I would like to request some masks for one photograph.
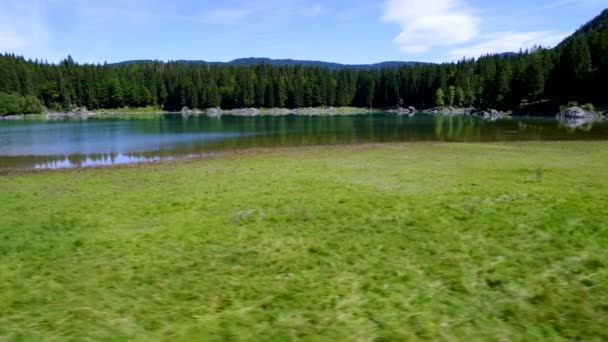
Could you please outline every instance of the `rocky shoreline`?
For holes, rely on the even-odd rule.
[[[276,116],[294,115],[301,116],[327,116],[344,115],[367,114],[381,112],[410,117],[420,113],[435,115],[453,116],[464,115],[478,116],[486,120],[492,121],[510,116],[509,112],[501,112],[495,109],[478,110],[472,107],[465,108],[437,107],[418,111],[415,107],[409,107],[394,107],[382,109],[375,109],[348,107],[313,107],[293,109],[281,108],[241,108],[228,110],[217,108],[211,108],[203,110],[184,108],[178,112],[171,112],[186,117],[197,116],[220,117],[224,115],[247,117],[251,117],[263,115]],[[58,112],[50,111],[38,116],[43,119],[51,121],[71,119],[72,120],[86,120],[90,118],[137,115],[159,115],[168,113],[164,111],[126,112],[120,110],[108,111],[89,111],[85,108],[77,108],[68,112]],[[568,126],[575,127],[602,119],[601,114],[586,111],[579,107],[573,107],[565,110],[556,115],[556,119]],[[0,116],[0,120],[24,120],[28,115],[9,115]]]
[[[19,115],[12,115],[0,116],[0,120],[8,121],[12,121],[23,120],[25,119],[25,115],[21,114],[17,114]]]
[[[385,110],[387,112],[396,114],[400,116],[413,116],[418,113],[422,113],[434,115],[454,116],[459,115],[472,115],[481,117],[487,120],[497,120],[509,116],[509,113],[505,112],[501,112],[495,109],[479,110],[473,107],[464,108],[442,107],[437,107],[424,110],[418,111],[413,107],[403,108],[402,106]]]
[[[185,107],[180,111],[170,113],[179,114],[185,117],[205,115],[211,117],[220,117],[224,115],[239,116],[248,117],[262,115],[271,115],[276,116],[289,115],[312,116],[327,116],[357,114],[365,114],[375,112],[377,110],[362,108],[346,107],[342,108],[332,107],[313,107],[293,109],[281,108],[241,108],[228,110],[217,108],[211,108],[203,110],[195,109],[190,109]],[[141,115],[145,114],[156,115],[169,113],[164,111],[152,112],[131,112],[127,113],[119,111],[97,111],[91,112],[84,108],[78,108],[68,112],[48,112],[42,116],[47,120],[61,120],[68,119],[85,120],[91,117]],[[23,116],[10,116],[20,120]]]
[[[192,110],[184,107],[180,113],[184,116],[201,115],[206,115],[210,117],[219,117],[223,115],[240,116],[248,116],[269,115],[276,116],[289,115],[312,116],[328,116],[354,114],[364,114],[374,112],[374,110],[364,108],[342,107],[344,108],[330,107],[308,107],[304,108],[291,109],[283,108],[242,108],[226,110],[219,108],[211,108],[204,110]]]

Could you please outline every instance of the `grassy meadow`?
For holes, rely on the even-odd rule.
[[[344,341],[399,340],[608,340],[608,142],[571,142],[565,143],[453,144],[427,143],[316,147],[244,151],[205,159],[86,169],[0,174],[0,341],[41,340],[131,340],[150,341],[235,340],[239,341],[330,340]]]

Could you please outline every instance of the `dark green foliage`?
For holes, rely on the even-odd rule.
[[[583,107],[587,112],[591,112],[592,113],[596,112],[596,110],[593,104],[589,103],[588,103],[583,106]]]
[[[437,90],[435,96],[435,104],[437,107],[441,107],[445,105],[445,102],[444,98],[445,98],[443,90],[440,88],[438,89]]]
[[[28,95],[26,96],[22,96],[18,94],[0,92],[0,115],[21,114],[27,114],[42,113],[42,107],[40,101],[36,97]]]
[[[456,63],[436,64],[411,63],[380,68],[364,68],[354,67],[328,68],[313,64],[299,65],[263,64],[214,64],[177,61],[168,63],[145,61],[108,65],[79,65],[69,57],[57,65],[27,60],[12,54],[0,55],[0,92],[35,96],[48,108],[67,108],[84,105],[90,109],[104,108],[157,106],[169,110],[180,110],[184,107],[195,108],[223,107],[227,109],[253,106],[264,107],[351,106],[381,108],[403,105],[423,108],[435,105],[468,106],[514,110],[550,101],[562,104],[574,99],[582,103],[592,102],[599,106],[606,105],[607,99],[603,84],[608,77],[608,9],[554,49],[535,48],[515,54],[489,55],[476,59],[464,59]],[[440,99],[438,89],[443,93]]]

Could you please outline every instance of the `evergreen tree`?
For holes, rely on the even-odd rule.
[[[445,105],[444,95],[444,91],[440,88],[438,88],[435,94],[435,102],[434,102],[437,107],[441,107]]]
[[[117,78],[113,78],[107,82],[107,87],[108,91],[107,108],[119,108],[123,106],[124,96],[123,90],[119,80]]]
[[[454,86],[449,86],[448,89],[448,94],[447,101],[449,106],[452,107],[455,105],[456,97],[456,87]]]
[[[169,110],[179,110],[185,106],[192,108],[222,107],[227,109],[245,107],[357,106],[375,108],[409,105],[423,108],[433,106],[473,106],[483,108],[516,109],[532,104],[577,101],[581,103],[592,102],[599,106],[608,104],[604,84],[608,76],[608,9],[553,49],[535,48],[512,55],[489,55],[476,59],[464,59],[455,63],[435,64],[420,64],[396,68],[364,69],[357,70],[349,67],[333,70],[319,67],[258,65],[248,66],[214,65],[180,62],[140,62],[116,65],[78,64],[69,56],[58,64],[28,60],[13,54],[0,54],[0,92],[12,95],[3,97],[12,111],[16,108],[36,108],[33,98],[46,107],[53,109],[69,109],[75,106],[85,106],[90,109],[153,105]],[[15,100],[15,95],[28,101]]]

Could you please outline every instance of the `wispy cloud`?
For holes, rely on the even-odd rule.
[[[544,5],[535,8],[534,10],[538,11],[543,10],[548,10],[561,7],[570,6],[577,3],[577,1],[571,0],[560,0],[562,1],[558,1]]]
[[[295,17],[306,18],[314,18],[328,13],[328,8],[322,4],[314,4],[303,3],[299,1],[289,0],[278,2],[274,0],[263,0],[252,3],[247,3],[239,7],[229,7],[214,9],[204,14],[202,18],[204,23],[211,24],[238,24],[249,18],[255,18],[256,22],[263,20],[272,20],[287,19]]]
[[[49,52],[48,48],[51,37],[50,31],[45,24],[42,18],[40,7],[36,1],[24,1],[17,3],[2,3],[2,12],[0,12],[0,52],[12,52],[28,56],[39,57],[48,57]]]
[[[324,14],[327,12],[327,8],[325,6],[320,4],[316,4],[302,10],[301,14],[305,16],[312,17],[316,17]]]
[[[299,0],[280,0],[236,1],[227,1],[218,7],[211,6],[200,12],[177,7],[162,9],[153,9],[139,4],[139,0],[131,0],[128,6],[117,5],[112,7],[106,3],[99,3],[91,4],[86,7],[79,7],[78,4],[74,4],[79,14],[86,16],[92,20],[104,22],[111,21],[119,21],[127,19],[136,23],[147,24],[155,20],[178,22],[192,22],[210,25],[235,25],[247,23],[249,27],[270,22],[289,19],[294,17],[307,18],[315,18],[329,12],[328,8],[322,4],[312,4]],[[114,8],[118,7],[122,9],[118,11]]]
[[[360,4],[356,4],[349,8],[343,8],[339,10],[336,14],[336,19],[340,22],[346,22],[354,20],[359,19],[371,13],[375,13],[379,11],[381,6],[378,4],[362,3],[358,3]]]
[[[478,57],[485,54],[509,52],[517,52],[521,49],[526,49],[535,46],[552,47],[558,43],[568,35],[564,33],[557,33],[550,31],[538,31],[536,32],[501,32],[485,34],[481,38],[481,42],[471,46],[455,49],[449,52],[448,59],[453,60],[459,59],[463,57]]]
[[[225,8],[216,8],[218,9],[213,9],[202,14],[200,18],[203,23],[210,24],[236,24],[241,22],[252,12],[247,9]]]
[[[560,8],[575,7],[581,7],[595,5],[601,3],[606,0],[559,0],[534,8],[534,11],[543,11],[556,9]]]
[[[466,3],[460,0],[389,0],[384,4],[382,20],[386,22],[397,23],[401,28],[401,33],[393,40],[404,53],[418,53],[425,52],[436,46],[448,46],[468,42],[479,34],[479,26],[480,20]]]

